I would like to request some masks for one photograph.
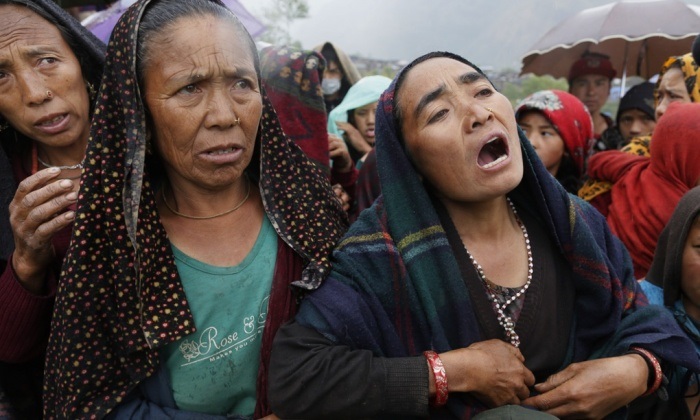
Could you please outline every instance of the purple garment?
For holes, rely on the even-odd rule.
[[[101,40],[106,44],[109,40],[111,33],[119,18],[129,6],[135,2],[135,0],[120,0],[111,7],[90,17],[84,21],[84,25]],[[225,6],[229,8],[239,19],[254,38],[263,33],[266,29],[264,25],[256,18],[237,0],[222,0]]]

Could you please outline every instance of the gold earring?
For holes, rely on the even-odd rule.
[[[97,93],[94,85],[88,81],[86,81],[86,85],[89,97],[92,100],[94,100]]]

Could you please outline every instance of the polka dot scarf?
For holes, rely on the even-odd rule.
[[[44,404],[46,418],[92,418],[104,416],[144,379],[153,374],[159,365],[158,349],[194,331],[193,319],[156,206],[154,182],[146,158],[146,118],[136,79],[136,36],[140,17],[151,0],[142,0],[130,7],[119,20],[112,34],[91,131],[72,242],[66,257],[57,294],[47,355]],[[308,263],[301,277],[292,283],[299,288],[309,290],[317,288],[330,270],[329,253],[346,229],[347,219],[335,198],[326,177],[281,130],[275,111],[263,91],[263,111],[253,160],[247,170],[251,179],[258,180],[265,210],[278,235]]]

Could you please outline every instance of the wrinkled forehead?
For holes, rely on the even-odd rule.
[[[399,110],[400,115],[404,118],[412,116],[418,103],[444,86],[463,83],[466,77],[488,81],[488,79],[471,66],[467,64],[448,57],[437,57],[426,60],[415,65],[404,75],[396,95],[395,103]]]
[[[54,44],[59,43],[63,45],[65,43],[57,27],[33,11],[23,6],[11,4],[2,4],[0,7],[0,48],[5,48],[17,42],[21,42],[32,45]]]

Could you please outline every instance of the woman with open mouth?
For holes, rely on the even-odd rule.
[[[548,172],[517,125],[511,104],[473,63],[451,53],[438,52],[419,57],[400,72],[382,96],[377,107],[377,157],[382,196],[358,217],[333,254],[333,270],[322,286],[304,298],[294,322],[279,329],[271,355],[269,397],[274,412],[282,418],[471,418],[495,408],[491,418],[528,418],[624,416],[626,405],[640,396],[654,394],[663,384],[661,363],[681,365],[694,370],[700,369],[694,347],[663,308],[649,307],[634,278],[630,259],[621,243],[612,236],[602,215],[566,191]]]

